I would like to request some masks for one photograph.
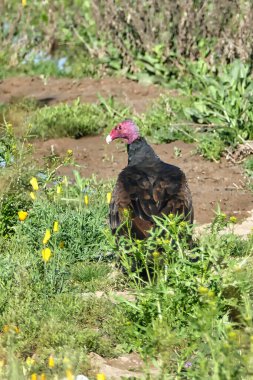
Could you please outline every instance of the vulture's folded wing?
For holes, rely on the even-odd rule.
[[[133,167],[126,167],[120,174],[113,192],[112,201],[110,205],[110,224],[113,234],[124,220],[124,213],[127,209],[132,221],[132,231],[137,238],[145,238],[148,234],[148,230],[153,226],[153,216],[158,216],[167,215],[171,213],[183,215],[186,220],[193,221],[193,212],[190,192],[186,180],[185,175],[179,170],[173,173],[165,169],[153,176],[137,170]]]

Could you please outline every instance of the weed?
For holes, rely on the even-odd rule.
[[[252,269],[251,265],[252,257],[252,236],[248,241],[244,241],[232,234],[219,236],[219,231],[224,225],[224,219],[223,214],[217,214],[212,232],[202,237],[194,248],[187,248],[186,241],[182,236],[180,221],[166,217],[162,221],[157,219],[158,225],[145,242],[139,242],[123,238],[119,248],[122,261],[135,289],[138,289],[135,302],[121,301],[122,312],[126,313],[127,318],[131,327],[130,342],[145,355],[155,356],[159,362],[159,366],[164,376],[184,376],[185,372],[194,378],[215,379],[216,373],[219,378],[235,378],[251,373],[251,366],[245,361],[248,356],[252,329],[248,328],[251,323],[252,308],[247,297],[252,291],[251,279]],[[148,271],[146,287],[143,287],[143,280],[140,276],[143,270]],[[132,273],[132,263],[134,258],[138,260],[137,270]],[[150,260],[150,255],[153,251],[153,260]],[[245,312],[249,316],[246,323]],[[239,340],[243,336],[244,344]]]
[[[244,163],[244,168],[247,175],[251,178],[253,177],[253,158],[251,157],[250,157],[246,159]]]
[[[224,150],[225,146],[224,142],[220,139],[219,135],[214,131],[213,133],[210,132],[199,135],[198,140],[197,148],[197,152],[201,154],[204,157],[210,160],[217,161],[219,161],[221,157]]]
[[[194,97],[194,102],[191,107],[184,110],[186,116],[190,116],[192,120],[198,123],[210,125],[213,130],[219,135],[221,141],[227,144],[236,144],[242,141],[242,139],[249,139],[253,136],[252,132],[253,112],[252,93],[253,89],[250,74],[249,66],[238,61],[234,61],[231,65],[221,67],[216,76],[209,72],[203,75],[193,74],[197,83],[197,93]]]
[[[253,191],[253,159],[252,157],[248,157],[245,161],[244,164],[244,168],[246,175],[248,179],[248,184],[249,188]]]

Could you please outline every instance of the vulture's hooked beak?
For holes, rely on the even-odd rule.
[[[111,141],[112,143],[112,137],[109,135],[111,134],[107,135],[106,140],[106,141],[108,145]]]

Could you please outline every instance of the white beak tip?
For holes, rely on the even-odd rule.
[[[108,144],[113,141],[112,140],[112,139],[110,135],[109,134],[106,138],[107,145]]]

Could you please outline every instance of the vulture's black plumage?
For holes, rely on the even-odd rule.
[[[128,165],[123,169],[119,175],[112,195],[112,199],[110,205],[110,227],[114,234],[124,219],[124,210],[127,209],[131,218],[131,232],[134,237],[138,239],[144,239],[149,235],[149,231],[152,227],[154,223],[153,216],[158,216],[169,215],[170,213],[182,215],[184,219],[192,223],[193,221],[193,210],[191,194],[187,182],[185,174],[178,167],[163,162],[155,153],[151,146],[147,143],[145,139],[139,136],[139,132],[137,127],[132,120],[125,120],[113,129],[106,139],[108,143],[117,138],[122,138],[127,141],[128,159]]]

